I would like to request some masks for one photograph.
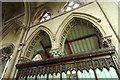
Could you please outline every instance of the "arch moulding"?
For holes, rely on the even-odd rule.
[[[39,36],[38,38],[40,38],[39,32],[40,33],[41,30],[46,32],[49,36],[51,43],[52,48],[53,46],[53,35],[52,31],[49,31],[51,30],[46,27],[41,25],[39,27],[35,29],[32,33],[27,39],[25,44],[25,48],[22,49],[24,49],[22,54],[21,57],[24,56],[28,57],[28,58],[30,57],[25,55],[30,55],[31,53],[30,54],[31,50],[30,52],[31,48],[33,48],[34,47],[36,42],[41,39],[33,40],[38,37],[36,36]],[[33,44],[33,42],[34,42],[34,43]]]
[[[61,44],[63,44],[64,41],[63,39],[62,43],[61,42],[60,40],[62,36],[63,32],[65,32],[66,33],[64,38],[65,39],[66,36],[68,31],[71,29],[69,28],[66,32],[65,30],[68,24],[74,17],[84,19],[94,24],[96,27],[100,32],[103,37],[107,34],[105,33],[104,29],[100,26],[99,22],[100,24],[101,20],[91,15],[84,13],[73,13],[69,15],[61,24],[58,29],[56,33],[56,47],[60,48],[60,44]],[[63,52],[63,48],[61,48],[62,50]]]

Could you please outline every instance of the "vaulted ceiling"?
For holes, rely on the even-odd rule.
[[[99,44],[98,36],[95,30],[91,28],[91,26],[93,27],[95,26],[90,23],[84,20],[82,22],[82,25],[77,25],[73,28],[71,30],[68,35],[66,40],[65,45],[64,51],[65,55],[75,54],[78,53],[90,50],[98,49],[100,47]],[[2,5],[2,21],[3,23],[22,13],[25,13],[25,9],[24,4],[23,2],[15,2],[7,3],[9,2],[4,2]],[[52,11],[53,11],[53,14],[57,14],[58,15],[60,10],[65,3],[51,3],[47,4],[44,2],[30,2],[31,8],[30,6],[31,11],[31,15],[34,16],[34,15],[37,10],[39,11],[43,9],[41,8],[45,8],[44,4],[46,4],[46,6],[50,6],[52,7],[48,7],[52,9],[53,5],[58,7],[56,8],[55,6]],[[44,36],[40,42],[35,46],[34,51],[38,51],[37,50],[39,51],[37,52],[44,51],[40,53],[45,53],[46,50],[46,54],[47,52],[48,54],[51,47],[50,39],[49,39],[48,35],[44,32],[41,31],[41,32]],[[14,32],[16,31],[17,32],[19,28],[21,26],[19,26],[13,22],[13,24],[12,25],[8,25],[6,29],[10,29],[8,30],[14,29],[12,28],[11,29],[8,27],[12,26],[10,27],[18,27],[18,28],[14,28],[15,29]],[[9,33],[9,31],[5,31]],[[23,20],[22,18],[21,22]],[[6,32],[5,35],[7,34]],[[60,6],[57,6],[58,5]],[[56,10],[58,11],[55,11]],[[4,33],[4,30],[3,31]],[[46,55],[47,57],[47,54]]]
[[[24,3],[22,2],[3,2],[2,5],[2,21],[4,22],[20,14],[24,12]]]
[[[2,5],[2,28],[3,26],[2,31],[2,39],[4,39],[6,35],[10,33],[10,31],[18,33],[16,32],[20,30],[20,27],[22,27],[24,23],[23,24],[24,20],[24,15],[26,14],[25,11],[25,3],[23,2],[3,2]],[[31,6],[32,13],[33,12],[35,11],[33,10],[39,7],[45,3],[43,2],[33,2],[35,3],[30,2]]]
[[[19,15],[20,14],[25,12],[25,6],[24,8],[25,3],[23,2],[3,2],[2,5],[2,21],[3,23],[9,20],[14,17]],[[43,6],[44,2],[30,2],[30,4],[32,12],[33,12],[34,9],[39,8],[42,4]]]

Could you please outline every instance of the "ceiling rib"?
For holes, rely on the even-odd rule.
[[[96,36],[96,34],[92,34],[92,35],[85,36],[74,40],[68,41],[68,43],[71,43],[77,41],[84,39],[85,39]]]

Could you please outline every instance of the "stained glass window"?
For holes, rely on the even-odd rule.
[[[42,58],[40,54],[37,54],[33,59],[32,61],[37,61],[42,60]]]

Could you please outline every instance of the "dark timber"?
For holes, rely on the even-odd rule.
[[[46,65],[56,64],[64,62],[77,60],[89,58],[94,57],[102,56],[114,54],[115,50],[115,47],[107,47],[109,48],[104,48],[92,51],[84,52],[76,55],[70,54],[72,55],[58,58],[52,58],[40,61],[33,62],[29,62],[21,64],[17,64],[16,67],[17,69],[21,69],[31,67],[41,66]]]

